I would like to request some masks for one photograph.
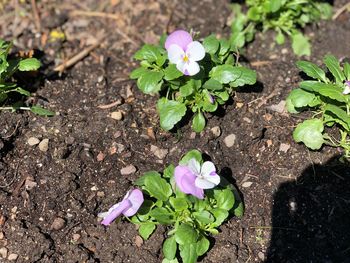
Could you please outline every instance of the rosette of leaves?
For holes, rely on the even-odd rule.
[[[172,130],[176,124],[182,120],[188,110],[192,111],[194,115],[192,122],[192,129],[196,132],[200,132],[205,128],[206,122],[204,114],[207,112],[215,112],[219,105],[224,105],[229,99],[237,88],[246,85],[253,85],[256,81],[256,72],[237,64],[234,54],[234,49],[226,39],[218,39],[212,35],[205,38],[202,44],[206,51],[206,56],[203,60],[199,62],[201,70],[196,76],[186,76],[181,72],[177,70],[176,65],[168,63],[167,51],[163,48],[164,37],[159,46],[145,45],[135,54],[134,58],[140,61],[140,67],[134,70],[130,76],[133,79],[137,79],[137,86],[144,94],[161,94],[157,104],[157,108],[160,118],[160,126],[165,130]]]
[[[166,239],[163,243],[162,249],[164,258],[163,263],[178,262],[177,255],[180,255],[183,263],[195,263],[199,257],[203,255],[208,251],[210,244],[209,236],[215,235],[219,233],[218,227],[232,216],[242,217],[244,211],[243,204],[236,188],[232,185],[226,182],[221,178],[222,184],[214,189],[205,190],[206,195],[204,199],[199,199],[191,195],[187,195],[178,190],[175,186],[174,177],[175,166],[171,165],[166,168],[162,174],[154,171],[147,172],[134,183],[139,187],[141,187],[146,196],[143,204],[136,215],[131,218],[131,221],[139,226],[139,233],[144,239],[148,239],[159,224],[166,226],[168,230]],[[203,162],[201,153],[196,150],[192,150],[183,157],[180,164],[194,158],[199,162]]]
[[[0,106],[1,104],[0,110],[10,110],[14,111],[18,109],[25,110],[29,110],[39,115],[51,116],[55,114],[54,113],[40,107],[41,106],[23,107],[17,103],[10,105],[3,106],[9,98],[9,93],[18,93],[25,96],[30,96],[30,92],[20,87],[18,87],[16,83],[12,81],[12,76],[18,71],[22,72],[27,71],[33,71],[37,70],[40,66],[40,61],[35,58],[29,58],[23,59],[19,58],[9,59],[8,58],[9,53],[12,46],[11,42],[0,40]]]
[[[233,4],[233,14],[231,28],[232,33],[230,41],[232,45],[241,48],[247,43],[253,40],[257,31],[265,32],[271,29],[276,32],[275,41],[279,44],[284,44],[286,36],[291,38],[292,42],[292,47],[295,54],[299,56],[311,54],[311,46],[308,38],[301,31],[307,24],[317,22],[323,19],[329,19],[332,14],[332,6],[325,1],[309,0],[246,0],[246,4],[248,8],[247,12],[243,13],[240,4]]]
[[[350,130],[350,94],[345,94],[346,85],[345,81],[350,79],[350,64],[346,62],[342,65],[339,62],[333,55],[325,55],[324,62],[329,72],[327,72],[311,62],[305,61],[297,61],[297,67],[309,77],[313,80],[301,81],[298,88],[291,91],[286,100],[286,104],[287,110],[291,113],[298,113],[305,110],[311,110],[316,113],[309,119],[297,125],[293,133],[293,137],[296,142],[302,142],[311,149],[316,150],[320,149],[323,144],[327,144],[333,146],[339,146],[344,148],[346,156],[349,156],[350,150],[350,141],[348,137]],[[333,127],[340,131],[340,138],[336,139],[325,132],[325,127]]]

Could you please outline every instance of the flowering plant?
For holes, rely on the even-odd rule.
[[[134,183],[143,191],[145,200],[140,190],[136,189],[125,197],[121,202],[115,205],[105,214],[99,215],[104,218],[102,224],[107,225],[118,216],[122,214],[126,216],[134,215],[130,220],[139,226],[138,233],[147,240],[159,224],[168,226],[168,233],[162,249],[164,257],[163,263],[168,262],[179,262],[176,258],[178,249],[183,263],[197,263],[197,258],[203,255],[208,251],[210,244],[208,236],[219,233],[217,228],[232,215],[240,217],[243,215],[243,204],[235,187],[217,174],[214,164],[208,161],[203,162],[202,155],[198,150],[191,150],[181,160],[179,166],[169,165],[162,174],[155,171],[147,172]]]
[[[297,125],[293,133],[293,137],[296,142],[302,142],[308,147],[314,150],[320,149],[323,144],[344,148],[346,157],[350,157],[350,140],[349,138],[350,132],[350,65],[347,61],[341,65],[337,59],[331,55],[324,56],[324,62],[329,71],[327,75],[321,68],[314,64],[306,61],[297,61],[297,67],[313,80],[302,81],[299,85],[300,88],[292,90],[286,100],[287,110],[291,113],[298,113],[310,107],[315,113],[311,118]],[[334,138],[329,134],[324,132],[324,126],[333,127],[339,129],[340,134],[339,138]]]
[[[193,112],[194,116],[192,123],[192,129],[197,132],[203,131],[206,123],[203,113],[208,112],[215,112],[219,105],[224,105],[236,88],[246,85],[253,85],[256,81],[256,75],[255,71],[248,69],[237,64],[237,57],[234,56],[235,47],[231,46],[229,41],[225,39],[218,39],[213,35],[206,37],[201,44],[199,41],[194,41],[191,34],[183,30],[176,30],[165,39],[163,38],[159,46],[155,46],[146,44],[135,54],[134,58],[140,61],[140,67],[134,70],[130,76],[133,79],[137,79],[137,85],[140,90],[146,94],[155,94],[159,93],[161,97],[158,101],[157,108],[160,118],[160,124],[163,129],[170,130],[185,116],[188,108]]]

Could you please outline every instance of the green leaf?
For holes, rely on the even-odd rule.
[[[316,92],[324,96],[340,102],[346,102],[346,98],[342,92],[343,92],[342,87],[341,89],[338,85],[332,84],[328,84],[315,81],[304,81],[299,84],[300,88],[304,89],[304,90]]]
[[[185,104],[178,101],[168,100],[166,98],[162,98],[158,100],[157,107],[159,113],[160,119],[160,123],[161,127],[165,130],[171,130],[174,126],[175,124],[179,122],[186,113],[187,109]]]
[[[203,40],[203,45],[205,49],[206,52],[210,54],[214,54],[218,51],[220,44],[219,40],[213,35],[211,35],[207,37]]]
[[[18,87],[9,91],[13,92],[17,92],[21,94],[26,96],[30,96],[31,95],[29,91],[28,93],[28,91],[23,89],[23,88]]]
[[[234,52],[235,51],[239,48],[241,48],[245,45],[246,39],[244,32],[233,32],[230,37],[230,42],[231,48]]]
[[[295,108],[293,103],[292,102],[290,97],[291,93],[290,93],[286,99],[286,108],[289,113],[298,113],[300,112],[296,109]]]
[[[215,218],[214,217],[210,212],[203,210],[204,211],[197,212],[193,212],[192,214],[197,220],[203,224],[208,224],[214,222]]]
[[[256,6],[252,6],[254,7],[250,7],[247,13],[248,19],[254,21],[259,21],[261,18],[260,11],[259,13],[259,8]]]
[[[154,94],[160,91],[163,83],[162,79],[164,75],[163,72],[151,71],[150,70],[145,74],[141,75],[138,79],[137,84],[138,87],[143,93],[148,94]]]
[[[243,216],[244,212],[244,206],[242,202],[240,202],[238,206],[234,209],[234,215],[240,218]]]
[[[144,67],[140,67],[138,68],[137,68],[131,72],[130,77],[132,79],[137,79],[142,76],[147,74],[151,71],[149,70]]]
[[[171,260],[170,260],[166,258],[165,257],[162,261],[162,263],[179,263],[177,259],[175,258]]]
[[[182,259],[183,263],[196,263],[198,257],[196,251],[196,244],[185,244],[187,245],[180,246],[180,255]]]
[[[226,65],[221,65],[211,68],[213,69],[209,72],[209,76],[213,79],[223,84],[227,84],[234,81],[240,77],[241,75],[241,71],[237,69],[239,67],[233,67],[232,65],[228,65],[224,64]]]
[[[310,56],[311,54],[311,46],[307,37],[302,34],[303,33],[298,32],[296,33],[291,35],[292,39],[292,48],[294,53],[299,56],[305,55]]]
[[[160,52],[158,47],[151,45],[146,44],[139,50],[135,53],[134,58],[138,60],[146,60],[149,62],[156,62],[158,58],[162,56]]]
[[[198,112],[194,117],[192,121],[192,129],[196,132],[198,133],[202,131],[204,128],[206,124],[205,118],[204,117],[202,113],[203,112]]]
[[[193,94],[194,90],[195,90],[194,87],[194,80],[190,79],[192,80],[187,81],[186,84],[180,87],[180,93],[182,97],[186,97],[192,94]]]
[[[0,103],[1,103],[7,99],[8,97],[9,96],[5,93],[0,92]]]
[[[332,113],[341,120],[344,124],[342,125],[345,129],[349,131],[350,129],[350,116],[347,114],[348,113],[339,107],[331,104],[327,104],[324,109],[325,113],[326,112],[328,111]]]
[[[143,223],[145,224],[141,224],[138,231],[139,231],[140,236],[145,240],[147,240],[149,237],[154,231],[156,227],[156,225],[152,223]]]
[[[239,77],[231,82],[230,81],[230,86],[233,87],[237,87],[247,85],[252,85],[256,83],[256,72],[253,70],[243,67],[235,67],[235,70],[239,71]]]
[[[282,7],[283,3],[283,1],[279,0],[270,0],[270,11],[274,13],[275,12],[276,12]]]
[[[235,198],[233,193],[232,190],[228,189],[223,189],[221,190],[214,190],[214,197],[216,200],[217,201],[216,206],[219,208],[224,209],[228,211],[233,207],[235,202]]]
[[[219,40],[220,44],[219,55],[222,56],[226,54],[230,49],[230,42],[228,40],[224,39],[221,39]]]
[[[296,128],[293,133],[293,137],[296,142],[303,142],[307,147],[311,149],[316,150],[320,149],[324,141],[322,134],[324,128],[323,126],[323,122],[319,119],[309,119],[311,120],[306,120],[302,123],[298,124]]]
[[[214,79],[210,79],[203,84],[203,88],[209,90],[221,90],[223,89],[223,85],[218,81]]]
[[[184,74],[177,69],[175,64],[169,64],[169,65],[164,71],[164,79],[170,81],[168,80],[173,80],[178,78],[182,76]]]
[[[161,177],[161,176],[158,172],[154,171],[149,171],[145,173],[144,174],[144,175],[137,179],[134,183],[134,185],[139,186],[144,186],[145,184],[145,179],[148,177]]]
[[[190,160],[193,159],[197,160],[200,163],[202,163],[202,153],[199,151],[195,149],[191,150],[183,156],[179,163],[181,165],[187,165]]]
[[[210,244],[209,240],[204,236],[201,236],[198,242],[197,241],[196,250],[197,256],[199,257],[203,255],[208,251]]]
[[[340,67],[339,61],[332,55],[326,55],[324,58],[324,62],[329,70],[331,72],[335,79],[337,83],[342,84],[345,79],[344,73],[342,71]]]
[[[30,111],[38,115],[45,116],[54,116],[55,114],[55,112],[50,111],[39,106],[32,106],[30,109]]]
[[[169,224],[173,223],[173,216],[166,208],[160,207],[156,207],[150,211],[150,216],[152,217],[160,223],[163,224]]]
[[[326,76],[324,71],[321,68],[314,64],[310,62],[306,61],[300,61],[296,62],[297,67],[302,71],[308,76],[315,79],[328,83],[329,81]]]
[[[284,44],[285,40],[285,37],[282,31],[280,29],[277,33],[277,34],[275,38],[275,39],[277,43],[277,44],[281,45]]]
[[[147,215],[150,211],[154,204],[151,200],[147,200],[148,199],[144,200],[144,201],[141,206],[137,212],[137,214],[142,216]]]
[[[158,199],[166,202],[171,195],[172,191],[170,184],[164,179],[159,176],[149,176],[147,177],[146,177],[144,182],[145,186],[145,188],[149,193],[152,196]]]
[[[188,208],[187,198],[186,200],[186,198],[176,197],[178,198],[170,197],[169,201],[172,206],[173,207],[175,211],[182,211]]]
[[[229,212],[227,210],[219,208],[217,208],[211,211],[213,214],[215,218],[215,220],[213,224],[210,225],[216,227],[217,227],[221,225],[226,219],[229,215]]]
[[[344,74],[346,79],[350,81],[350,64],[347,62],[346,62],[343,67],[344,69],[343,68]]]
[[[176,254],[177,248],[176,239],[175,241],[175,236],[170,236],[172,237],[168,237],[164,242],[162,248],[165,259],[166,258],[170,260],[174,259]]]
[[[175,167],[173,164],[170,164],[163,172],[163,177],[168,178],[169,178],[173,177],[174,173]]]
[[[314,94],[309,92],[302,89],[295,89],[291,91],[291,92],[288,96],[292,103],[295,108],[299,108],[307,106],[310,102],[312,102],[315,97],[315,95]]]
[[[179,225],[175,233],[175,238],[177,243],[181,245],[187,245],[195,243],[197,241],[198,235],[197,231],[190,225],[186,223],[183,223]]]
[[[18,69],[21,71],[32,71],[36,70],[41,66],[40,61],[35,58],[28,58],[20,61],[18,65]]]

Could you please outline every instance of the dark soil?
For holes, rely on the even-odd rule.
[[[224,108],[221,115],[207,115],[208,125],[204,132],[194,136],[188,124],[180,128],[176,134],[160,130],[155,105],[157,98],[143,95],[127,75],[136,65],[131,56],[144,42],[156,43],[161,33],[179,28],[193,29],[203,36],[213,33],[225,36],[229,30],[225,24],[230,12],[229,1],[221,0],[193,1],[136,1],[111,1],[39,1],[38,6],[41,22],[40,32],[35,25],[30,4],[10,4],[1,15],[1,37],[15,40],[15,50],[37,49],[41,51],[44,65],[39,81],[30,86],[35,92],[28,102],[35,102],[56,112],[56,116],[49,118],[39,117],[26,112],[0,112],[0,248],[8,254],[18,254],[17,262],[162,262],[161,246],[166,230],[160,226],[149,240],[140,243],[136,227],[123,219],[106,228],[99,224],[97,214],[120,200],[138,177],[148,170],[161,170],[168,164],[177,163],[182,154],[194,147],[209,155],[221,173],[232,177],[243,195],[246,211],[242,219],[232,218],[221,227],[212,248],[200,262],[350,262],[350,173],[347,165],[340,162],[341,149],[325,147],[319,152],[310,151],[303,145],[296,144],[291,137],[294,126],[309,114],[292,116],[276,107],[298,83],[302,79],[295,64],[298,58],[294,56],[289,45],[278,46],[273,43],[271,33],[258,36],[243,55],[258,73],[259,84],[253,87],[246,87],[237,92],[232,104]],[[305,29],[313,44],[313,55],[308,59],[320,65],[324,54],[331,53],[341,59],[350,55],[350,14],[345,13],[334,21],[325,21]],[[52,73],[53,67],[83,49],[103,34],[107,34],[105,41],[88,56],[61,75]],[[115,13],[114,18],[90,17],[72,12],[77,10]],[[27,142],[30,137],[49,140],[48,151],[44,152]],[[52,30],[63,30],[67,40],[49,39]],[[223,138],[234,133],[236,137],[234,146],[228,149]],[[152,145],[166,151],[167,155],[156,157],[150,150]],[[121,175],[121,169],[133,164],[137,169],[136,173]],[[123,120],[111,119],[111,112],[122,111]],[[210,130],[216,126],[220,127],[221,135],[217,137]],[[334,3],[336,10],[348,1],[339,0]],[[103,110],[100,106],[118,101],[114,106]],[[0,256],[0,262],[9,262]]]

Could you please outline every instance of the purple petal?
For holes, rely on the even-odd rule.
[[[345,81],[345,82],[350,88],[350,81]]]
[[[204,193],[203,189],[201,189],[195,186],[195,183],[196,177],[192,172],[187,166],[177,166],[174,173],[175,179],[176,184],[182,192],[187,194],[191,194],[195,196],[200,199],[204,199]]]
[[[132,203],[128,200],[124,200],[118,204],[120,205],[118,206],[113,210],[105,217],[101,223],[103,225],[107,226],[111,224],[111,222],[112,222],[126,210],[132,207]]]
[[[142,193],[143,192],[138,189],[135,189],[131,191],[127,199],[127,200],[131,202],[131,207],[124,212],[122,213],[126,216],[129,217],[135,215],[138,210],[144,201],[144,198]]]
[[[167,49],[173,44],[180,46],[185,52],[189,42],[190,44],[193,40],[191,35],[187,32],[183,30],[176,30],[167,37],[165,44],[165,48]]]

